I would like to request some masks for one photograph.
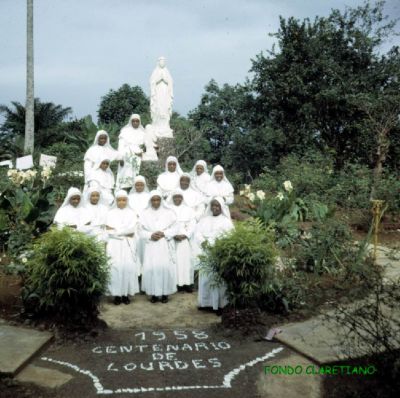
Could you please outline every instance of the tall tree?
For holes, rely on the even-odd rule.
[[[33,153],[34,147],[34,76],[34,69],[33,26],[33,0],[27,0],[27,67],[26,90],[26,96],[25,131],[24,154]]]
[[[136,113],[141,115],[142,123],[144,125],[150,121],[149,109],[150,105],[149,100],[143,91],[139,86],[131,86],[127,84],[123,84],[118,90],[111,90],[101,98],[98,114],[99,122],[107,124],[114,123],[121,125],[127,122],[131,113]]]
[[[382,68],[381,64],[388,60],[380,54],[380,47],[384,40],[392,33],[395,22],[387,20],[383,13],[384,2],[380,1],[373,5],[367,2],[362,6],[341,11],[334,9],[328,17],[316,17],[314,21],[281,18],[279,31],[274,35],[277,39],[278,49],[258,56],[253,62],[252,70],[255,74],[252,82],[255,95],[254,111],[259,117],[258,123],[269,122],[285,132],[285,139],[281,146],[282,154],[293,152],[304,154],[311,148],[334,150],[335,154],[338,167],[348,160],[360,160],[368,162],[374,139],[374,135],[364,128],[366,113],[352,101],[360,93],[371,96],[379,94],[382,88],[382,82],[393,78],[393,68]],[[375,73],[376,67],[383,70],[379,75]]]

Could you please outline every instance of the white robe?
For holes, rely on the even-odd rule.
[[[80,190],[76,188],[71,187],[68,191],[63,203],[56,213],[54,218],[54,222],[60,230],[65,226],[76,226],[78,230],[90,221],[87,213],[84,207]],[[72,206],[69,202],[72,196],[81,196],[81,201],[77,207]]]
[[[136,245],[136,241],[135,237],[128,237],[127,235],[137,232],[138,220],[137,215],[132,209],[128,208],[120,209],[116,207],[108,212],[106,222],[108,226],[113,228],[113,230],[108,230],[107,254],[110,258],[110,267],[111,277],[109,287],[110,294],[114,296],[122,296],[133,295],[139,292],[138,274],[140,267],[140,261],[137,255]]]
[[[211,178],[206,188],[207,202],[210,202],[213,197],[222,197],[224,200],[226,205],[231,205],[234,201],[234,189],[232,185],[229,181],[226,176],[223,167],[218,165],[213,168]],[[218,182],[215,178],[215,171],[220,171],[224,172],[224,175],[222,180]]]
[[[134,115],[132,115],[129,120],[128,124],[122,128],[119,137],[118,150],[120,157],[124,162],[124,166],[119,165],[117,175],[117,189],[132,187],[135,176],[139,173],[142,158],[140,157],[143,152],[142,146],[145,144],[145,131],[141,123],[138,128],[134,129],[131,123]],[[141,118],[136,115],[137,118]]]
[[[107,132],[103,130],[98,131],[94,140],[94,144],[87,150],[84,156],[84,170],[85,184],[91,172],[97,164],[103,160],[107,159],[111,161],[116,160],[119,156],[117,151],[110,145],[109,140],[109,136]],[[106,143],[102,146],[98,145],[98,139],[100,135],[106,135],[107,139]]]
[[[174,190],[179,188],[180,184],[180,177],[182,176],[183,172],[176,157],[170,155],[165,162],[165,171],[158,176],[157,181],[157,185],[158,189],[162,194],[164,198],[168,197]],[[176,163],[176,168],[175,172],[168,172],[168,163],[172,161]]]
[[[194,189],[206,197],[207,195],[207,186],[210,181],[211,177],[210,175],[207,171],[207,165],[205,161],[199,160],[201,161],[197,161],[193,168],[191,172],[191,184],[193,188]],[[204,170],[203,174],[197,175],[196,168],[197,164],[203,166]]]
[[[204,214],[206,205],[205,204],[205,200],[202,194],[196,191],[189,186],[186,190],[182,190],[185,202],[188,206],[194,210],[196,218],[198,222]]]
[[[191,285],[194,281],[194,260],[191,240],[192,241],[194,230],[196,226],[196,215],[193,209],[183,203],[179,206],[171,205],[171,208],[175,213],[177,217],[177,226],[175,235],[186,235],[188,238],[181,241],[175,241],[176,259],[177,284],[178,286]]]
[[[172,238],[176,233],[176,216],[174,212],[162,205],[156,210],[149,206],[142,214],[140,220],[140,235],[145,240],[143,272],[142,281],[142,289],[149,295],[156,296],[169,295],[176,292],[176,270],[175,245]],[[151,235],[158,231],[164,232],[165,237],[155,241],[151,240]]]
[[[99,241],[106,241],[108,237],[105,227],[107,219],[107,215],[109,208],[101,203],[94,205],[89,202],[85,204],[84,208],[90,221],[90,224],[80,228],[81,231],[86,233],[91,236],[95,236]]]
[[[88,187],[94,187],[98,186],[100,188],[102,197],[103,197],[105,203],[109,206],[113,203],[114,197],[112,192],[114,188],[115,184],[115,179],[113,174],[110,168],[105,171],[98,167],[92,170],[88,178]]]
[[[223,213],[218,216],[206,215],[197,225],[194,234],[194,240],[199,252],[201,252],[201,243],[206,241],[212,245],[218,237],[234,228],[231,219]],[[228,303],[226,296],[226,287],[223,283],[220,287],[213,287],[214,281],[213,275],[201,270],[199,271],[199,279],[198,302],[199,307],[211,307],[215,310],[222,308]]]

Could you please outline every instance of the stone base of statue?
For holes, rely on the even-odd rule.
[[[140,174],[146,177],[147,184],[150,190],[155,189],[156,189],[157,185],[157,179],[158,175],[165,171],[164,166],[163,164],[162,167],[161,167],[158,161],[142,161],[140,169]]]
[[[158,138],[157,141],[158,149],[157,151],[159,164],[163,169],[164,172],[165,162],[168,156],[175,156],[176,152],[175,145],[175,139],[174,137],[170,138],[162,137],[164,138]]]
[[[173,138],[173,131],[170,127],[169,124],[169,120],[162,120],[157,123],[152,122],[152,128],[154,132],[155,137],[159,138],[157,139],[164,138]]]

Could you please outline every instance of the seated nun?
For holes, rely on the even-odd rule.
[[[176,292],[176,265],[174,236],[176,235],[176,216],[175,212],[166,206],[162,198],[162,193],[156,190],[150,192],[150,196],[148,206],[143,212],[140,218],[140,235],[145,240],[144,249],[144,257],[142,281],[142,289],[146,294],[151,296],[151,302],[155,303],[161,299],[162,303],[168,303],[168,295],[172,294]]]
[[[157,181],[157,185],[158,189],[162,194],[165,200],[173,191],[179,187],[179,181],[180,177],[183,173],[183,172],[176,157],[170,156],[166,159],[165,166],[165,171],[158,176]]]
[[[138,224],[138,217],[134,210],[129,207],[128,195],[126,191],[120,190],[115,194],[115,202],[112,208],[107,214],[106,227],[108,233],[107,254],[110,259],[110,264],[111,276],[109,286],[109,292],[114,298],[114,304],[118,305],[122,303],[127,304],[131,303],[129,297],[139,292],[139,286],[138,275],[140,268],[140,261],[137,253],[135,236],[137,232]]]
[[[193,293],[194,273],[194,260],[191,241],[193,237],[193,233],[196,225],[196,215],[193,209],[185,203],[184,192],[180,189],[178,189],[173,192],[168,200],[169,207],[175,212],[177,219],[177,226],[174,237],[175,243],[176,262],[177,282],[178,291],[185,291],[189,293]]]
[[[232,204],[234,200],[234,189],[232,185],[227,178],[224,171],[224,167],[218,165],[213,168],[210,181],[207,185],[206,193],[209,201],[214,197],[218,196],[223,198],[226,205]]]
[[[199,222],[196,227],[194,234],[194,243],[196,246],[196,254],[201,254],[204,243],[214,244],[215,240],[234,228],[229,212],[224,200],[220,197],[213,197],[207,207],[205,216]],[[221,309],[227,304],[226,291],[226,286],[223,284],[219,286],[215,286],[215,279],[213,275],[204,270],[199,270],[199,277],[198,303],[199,309],[208,308],[210,307],[219,314]]]
[[[88,178],[88,187],[97,186],[95,187],[100,187],[102,196],[106,205],[111,206],[114,200],[113,191],[115,184],[115,179],[113,173],[110,168],[110,159],[101,159],[91,172]]]
[[[63,203],[57,211],[55,215],[54,222],[60,229],[66,226],[79,230],[90,222],[90,219],[84,207],[82,199],[82,195],[79,189],[74,187],[70,187],[68,191]]]

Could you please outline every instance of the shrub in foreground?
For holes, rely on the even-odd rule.
[[[37,316],[51,317],[60,322],[81,325],[89,324],[97,319],[99,299],[106,291],[108,279],[108,266],[104,247],[93,238],[69,228],[65,228],[61,230],[54,229],[44,234],[35,242],[33,253],[27,262],[26,275],[26,282],[24,287],[23,298],[25,307],[28,312],[34,312]]]

